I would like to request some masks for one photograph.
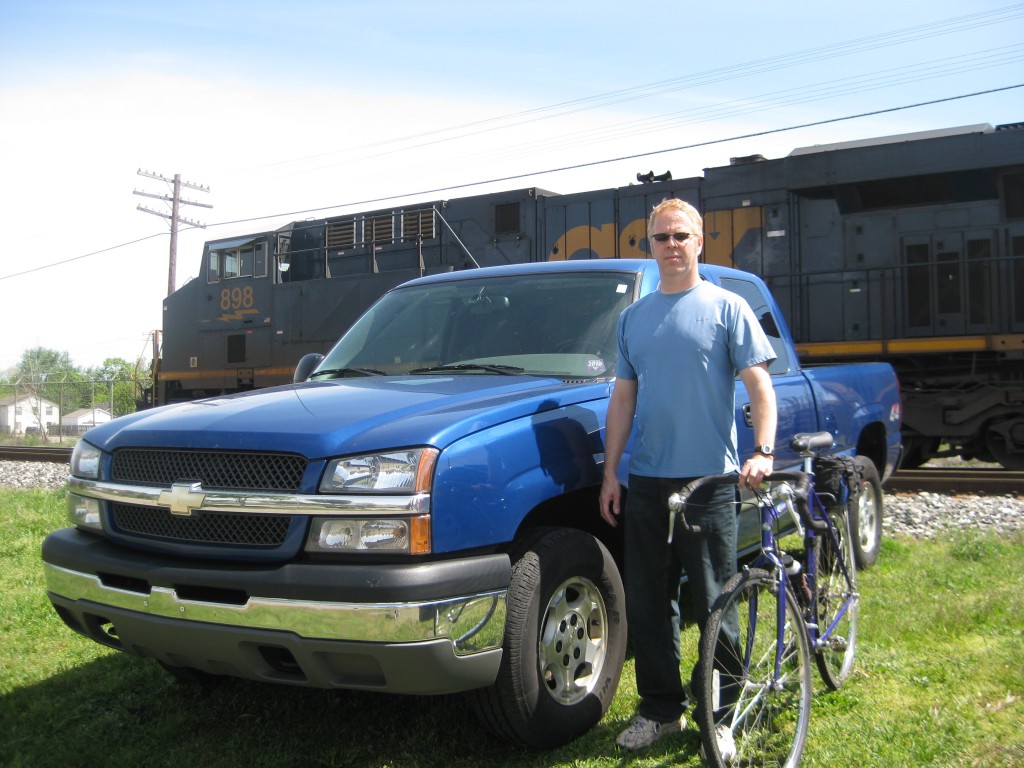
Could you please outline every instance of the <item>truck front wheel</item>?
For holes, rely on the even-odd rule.
[[[529,531],[511,552],[513,565],[499,677],[491,687],[470,693],[471,704],[484,727],[501,738],[535,748],[545,749],[560,746],[589,730],[606,712],[616,691],[625,655],[626,627],[621,578],[610,552],[593,536],[573,529],[549,528]]]

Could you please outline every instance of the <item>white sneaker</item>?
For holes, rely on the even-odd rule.
[[[641,716],[636,716],[625,730],[620,733],[616,740],[617,745],[628,750],[637,750],[649,746],[664,736],[673,733],[681,731],[685,725],[685,717],[681,717],[677,720],[660,723]]]

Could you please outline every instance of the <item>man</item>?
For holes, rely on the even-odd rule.
[[[686,519],[702,528],[699,535],[677,534],[669,547],[667,498],[690,480],[705,475],[738,472],[740,485],[754,487],[771,474],[776,420],[775,398],[767,365],[776,355],[745,300],[699,278],[698,259],[703,243],[703,222],[698,212],[685,201],[669,198],[654,208],[648,223],[648,238],[660,270],[660,289],[624,310],[618,324],[619,360],[606,423],[605,466],[600,501],[603,520],[615,527],[623,511],[617,470],[636,418],[636,432],[629,469],[629,488],[624,517],[626,604],[640,703],[637,716],[616,740],[621,747],[634,751],[683,728],[688,701],[680,675],[679,598],[681,570],[685,569],[701,629],[724,583],[736,572],[736,487],[722,485],[691,501]],[[737,371],[748,391],[757,452],[741,461],[738,455],[735,423],[734,380]]]

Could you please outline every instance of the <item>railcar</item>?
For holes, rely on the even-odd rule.
[[[705,216],[705,261],[750,270],[769,282],[789,323],[805,365],[857,359],[886,360],[898,370],[903,390],[904,466],[917,466],[943,451],[1024,469],[1024,125],[980,125],[797,149],[783,158],[744,157],[690,178],[638,174],[637,184],[566,195],[530,188],[294,222],[278,230],[211,241],[204,246],[200,274],[165,300],[162,350],[154,398],[160,404],[286,383],[303,354],[326,351],[366,307],[393,285],[427,272],[525,261],[649,256],[645,221],[653,205],[670,195],[687,199]]]

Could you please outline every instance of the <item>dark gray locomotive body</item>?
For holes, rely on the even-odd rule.
[[[387,289],[419,274],[498,264],[561,259],[643,257],[649,255],[645,227],[650,207],[669,195],[687,199],[705,213],[705,261],[752,271],[767,280],[785,313],[805,365],[855,359],[885,360],[895,365],[903,390],[904,465],[918,465],[942,450],[1024,469],[1024,127],[984,125],[799,149],[781,159],[737,158],[728,166],[706,169],[702,177],[657,180],[618,188],[564,195],[525,189],[293,223],[279,230],[208,242],[200,274],[165,300],[163,343],[155,396],[159,404],[287,383],[298,360],[307,352],[326,352],[352,321]]]

